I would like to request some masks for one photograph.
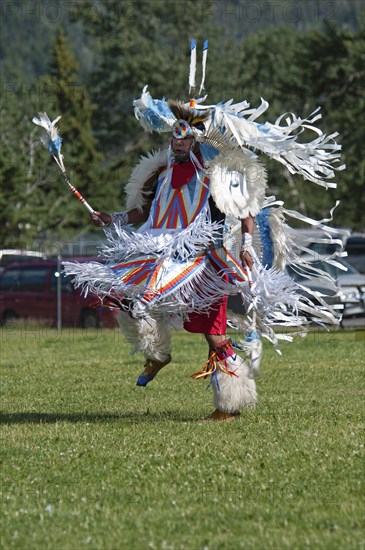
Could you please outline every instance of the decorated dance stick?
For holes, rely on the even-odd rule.
[[[61,151],[62,138],[59,134],[57,127],[55,126],[61,117],[59,116],[51,122],[46,112],[38,114],[40,118],[33,117],[32,122],[37,125],[42,127],[46,133],[41,136],[41,141],[45,148],[47,148],[49,152],[53,157],[62,172],[66,182],[68,185],[71,191],[87,209],[91,213],[96,213],[93,209],[81,194],[71,183],[68,178]]]
[[[252,292],[253,282],[253,278],[251,270],[247,264],[244,268],[247,274],[248,278],[248,282],[252,297],[254,298],[256,295]]]

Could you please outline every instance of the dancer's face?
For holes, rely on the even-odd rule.
[[[175,162],[185,162],[189,160],[189,152],[193,145],[194,140],[193,136],[188,136],[182,139],[178,139],[173,136],[171,142],[171,147],[174,154]]]

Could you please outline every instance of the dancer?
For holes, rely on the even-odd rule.
[[[135,351],[143,352],[146,361],[144,369],[137,381],[137,386],[146,386],[171,360],[170,327],[180,320],[186,331],[204,334],[209,347],[209,357],[202,370],[192,375],[196,379],[211,379],[215,409],[209,419],[228,421],[235,419],[245,407],[256,405],[255,379],[260,362],[262,334],[278,348],[278,338],[274,326],[303,326],[314,320],[321,323],[339,323],[339,315],[317,295],[315,304],[301,293],[299,287],[285,272],[286,264],[310,277],[325,276],[300,257],[300,245],[294,243],[286,217],[295,217],[325,230],[331,240],[327,219],[316,222],[283,207],[283,203],[265,195],[267,184],[266,172],[252,149],[262,152],[315,183],[333,188],[334,163],[338,162],[340,146],[333,141],[336,135],[326,136],[312,124],[318,119],[317,111],[306,121],[290,115],[282,127],[280,117],[275,124],[254,122],[269,106],[264,100],[259,108],[250,110],[248,102],[205,105],[202,98],[185,102],[153,99],[145,87],[140,99],[134,102],[135,114],[145,129],[171,133],[169,147],[142,158],[134,169],[126,186],[126,210],[109,214],[97,211],[91,214],[93,224],[104,227],[109,243],[101,252],[107,263],[65,263],[66,273],[74,275],[76,284],[97,293],[102,303],[121,308],[118,319],[121,329]],[[240,295],[247,315],[228,314],[228,326],[242,335],[236,343],[227,335],[227,296]],[[298,136],[303,127],[316,132],[316,139],[308,143],[299,143]],[[190,73],[190,84],[194,84],[194,66]],[[245,362],[237,351],[243,351]],[[142,224],[138,229],[131,227]]]

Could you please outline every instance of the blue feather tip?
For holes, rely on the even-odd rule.
[[[58,154],[60,154],[61,147],[62,141],[62,139],[59,135],[55,140],[51,140],[48,147],[48,150],[51,155]]]

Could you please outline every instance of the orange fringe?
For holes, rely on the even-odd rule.
[[[208,360],[205,364],[202,370],[198,372],[191,375],[190,376],[192,379],[197,380],[201,378],[205,379],[207,376],[212,375],[215,371],[219,370],[230,376],[234,376],[239,377],[234,373],[237,371],[229,371],[227,367],[227,360],[220,358],[221,352],[215,352],[211,352]],[[231,346],[227,345],[226,349]]]

